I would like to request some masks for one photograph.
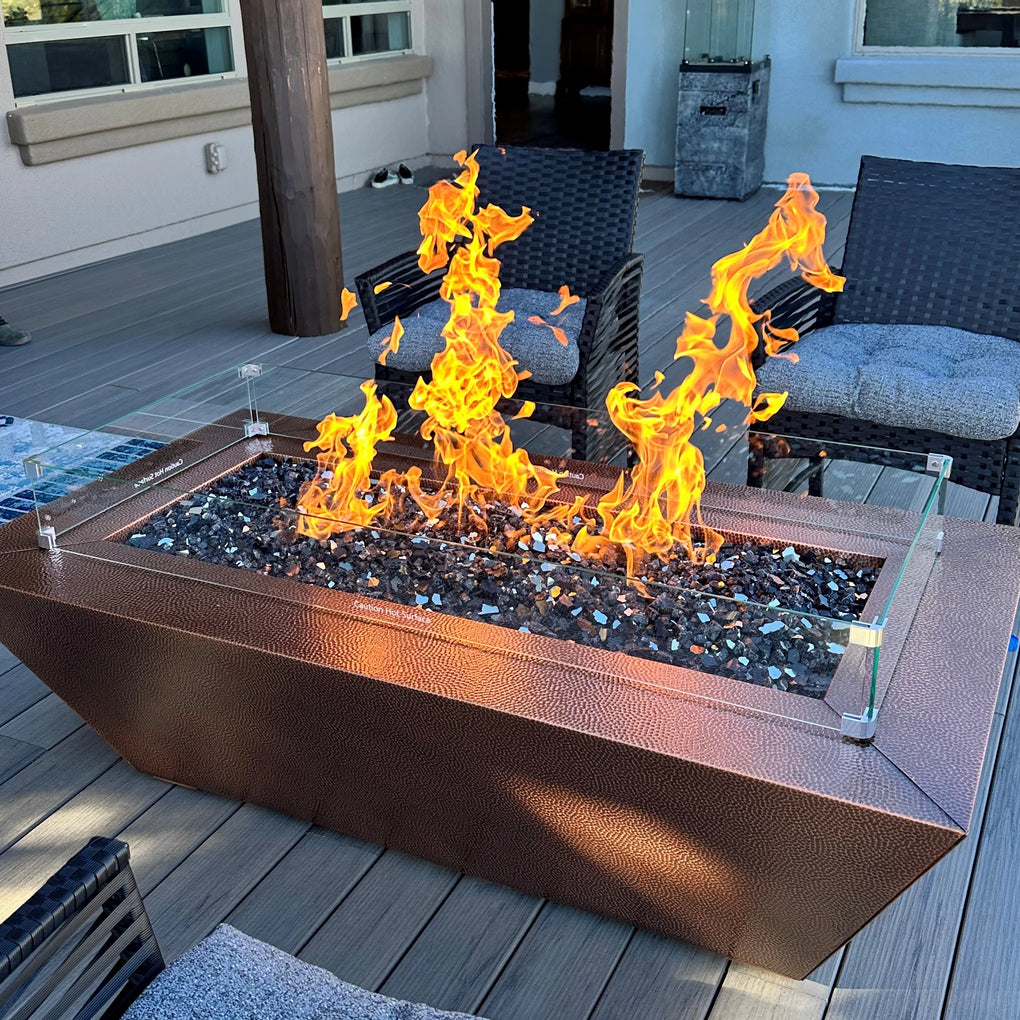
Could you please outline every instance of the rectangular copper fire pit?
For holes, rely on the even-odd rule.
[[[0,530],[0,639],[139,769],[177,782],[267,806],[479,876],[617,918],[789,976],[804,977],[963,837],[969,824],[1020,584],[1020,534],[1013,529],[946,519],[944,549],[922,587],[913,621],[900,621],[896,670],[886,681],[877,738],[867,747],[838,736],[839,719],[860,683],[838,672],[825,701],[816,701],[629,656],[126,546],[112,540],[180,495],[150,487],[110,501],[102,480],[74,495],[78,524],[61,533],[55,550],[41,551],[31,514]],[[174,465],[178,490],[196,489],[262,453],[301,454],[299,440],[257,435],[225,446],[203,429],[132,467],[139,481]],[[786,518],[766,537],[804,542],[839,523],[840,509],[819,501],[736,487],[724,495],[734,523],[744,511]],[[849,506],[857,529],[882,533],[899,511]],[[858,552],[883,558],[892,551],[858,538]],[[581,465],[589,486],[609,477],[604,469]],[[781,718],[793,698],[799,722]]]

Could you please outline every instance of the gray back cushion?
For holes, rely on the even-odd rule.
[[[515,318],[500,335],[500,344],[518,361],[518,370],[526,369],[531,372],[533,381],[543,385],[564,385],[573,379],[579,368],[578,340],[586,306],[583,298],[556,316],[551,314],[561,302],[558,293],[512,288],[502,290],[496,309],[502,312],[514,310]],[[404,330],[397,351],[387,356],[386,366],[409,372],[426,372],[430,367],[432,358],[446,346],[441,331],[449,316],[449,306],[442,298],[418,308],[414,315],[400,319]],[[387,344],[392,331],[392,324],[388,324],[368,338],[370,355],[376,360]],[[569,341],[564,347],[548,326],[529,322],[534,315],[563,331]]]
[[[770,358],[757,373],[759,392],[790,392],[785,407],[792,411],[833,414],[852,419],[927,430],[965,438],[995,440],[1014,434],[1020,426],[1020,343],[1003,337],[977,334],[949,327],[932,326],[843,323],[808,333],[790,349],[800,357],[796,364],[780,357]]]

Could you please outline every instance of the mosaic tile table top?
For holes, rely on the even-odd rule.
[[[112,471],[162,447],[163,442],[79,429],[28,419],[18,419],[0,413],[0,525],[34,509],[37,500],[46,502],[58,498],[77,486],[65,478],[45,483],[34,491],[25,474],[22,462],[25,457],[42,452],[59,444],[75,441],[81,453],[82,485],[97,474]]]

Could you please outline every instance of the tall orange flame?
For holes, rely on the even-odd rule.
[[[377,517],[388,512],[393,502],[387,490],[377,502],[371,503],[365,497],[372,487],[371,472],[378,443],[389,439],[398,419],[394,406],[385,394],[381,399],[376,396],[376,383],[367,381],[360,387],[365,396],[365,407],[359,415],[341,418],[331,414],[318,424],[318,439],[304,443],[306,452],[318,447],[316,478],[301,489],[297,533],[320,539],[336,532],[371,524]]]
[[[689,313],[673,357],[690,361],[688,376],[666,397],[659,390],[664,377],[658,375],[649,399],[635,397],[638,386],[628,382],[617,384],[606,401],[612,422],[633,442],[638,460],[627,485],[623,480],[597,504],[603,523],[600,542],[583,533],[580,544],[591,552],[607,540],[622,546],[627,556],[629,574],[634,574],[643,555],[666,556],[677,543],[693,557],[711,557],[722,539],[700,522],[699,505],[706,481],[702,454],[690,441],[699,417],[707,427],[712,411],[727,397],[749,406],[747,422],[765,420],[780,409],[787,394],[761,394],[752,407],[755,376],[751,359],[758,342],[758,324],[768,353],[776,354],[779,343],[797,340],[796,331],[771,328],[769,311],[761,315],[752,312],[747,294],[751,282],[777,266],[785,256],[808,282],[828,291],[841,291],[845,279],[830,272],[822,253],[826,220],[817,210],[818,197],[805,174],[791,174],[787,189],[766,225],[744,248],[717,261],[712,268],[712,290],[705,302],[713,314],[706,318]],[[728,340],[720,345],[716,338],[717,325],[723,314],[731,320]],[[695,522],[701,525],[705,545],[696,549],[690,532]]]
[[[471,501],[484,506],[493,495],[513,506],[541,507],[555,491],[560,473],[532,464],[526,450],[513,448],[506,421],[496,407],[501,398],[511,397],[527,372],[517,372],[515,359],[499,344],[499,336],[514,314],[496,311],[500,293],[499,262],[492,254],[500,244],[515,239],[534,221],[527,206],[515,217],[494,205],[476,208],[478,164],[474,157],[461,152],[455,158],[465,167],[455,182],[440,182],[419,214],[424,239],[418,250],[420,268],[427,272],[449,263],[439,295],[450,304],[451,314],[442,332],[447,345],[431,362],[432,381],[419,380],[409,400],[410,406],[427,414],[420,435],[434,443],[437,460],[446,467],[446,475],[438,494],[423,493],[416,469],[409,471],[408,484],[412,495],[428,516],[435,517],[452,498],[462,513]]]
[[[526,451],[513,448],[507,422],[497,408],[527,375],[498,341],[514,314],[497,312],[500,264],[493,254],[500,244],[518,238],[533,220],[527,207],[515,217],[492,205],[477,209],[477,161],[463,152],[456,156],[463,169],[456,179],[435,184],[419,215],[423,238],[417,255],[424,273],[447,267],[439,293],[451,309],[442,333],[447,345],[433,358],[431,382],[419,379],[408,402],[425,416],[420,435],[433,442],[442,480],[430,490],[423,487],[420,469],[411,468],[405,477],[388,470],[373,487],[372,465],[377,445],[391,437],[397,415],[388,397],[377,398],[375,383],[364,383],[365,409],[352,418],[327,417],[319,426],[319,437],[305,449],[319,448],[317,477],[302,491],[299,532],[317,537],[373,522],[396,505],[395,489],[408,492],[431,521],[451,507],[485,526],[480,514],[494,498],[517,509],[532,527],[581,515],[586,523],[574,537],[560,532],[558,546],[595,556],[622,547],[630,576],[635,577],[648,556],[668,557],[679,545],[693,558],[711,558],[722,540],[699,517],[706,476],[702,454],[691,441],[696,426],[706,428],[722,399],[740,400],[748,407],[747,422],[766,419],[781,407],[786,394],[764,394],[752,405],[755,378],[750,358],[761,336],[768,354],[777,354],[780,344],[798,339],[795,331],[772,328],[769,312],[753,313],[747,298],[748,285],[785,259],[809,282],[829,292],[842,289],[843,279],[830,272],[822,253],[825,219],[817,210],[818,197],[805,174],[793,174],[765,228],[742,249],[713,265],[708,318],[689,313],[673,357],[690,362],[686,378],[667,396],[660,390],[665,377],[657,372],[650,397],[641,398],[633,382],[618,383],[606,399],[611,419],[635,447],[638,465],[597,503],[601,527],[583,509],[583,496],[567,507],[552,501],[562,474],[532,463]],[[403,327],[396,321],[384,355],[397,351]],[[555,316],[577,299],[561,286]],[[729,337],[721,344],[715,333],[723,315],[730,319]],[[536,408],[528,400],[513,417],[529,417]],[[532,320],[562,333],[538,316]]]

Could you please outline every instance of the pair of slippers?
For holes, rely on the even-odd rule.
[[[370,183],[372,188],[385,188],[397,184],[414,185],[414,174],[406,164],[401,163],[398,167],[396,172],[385,167],[380,169],[371,179]]]

